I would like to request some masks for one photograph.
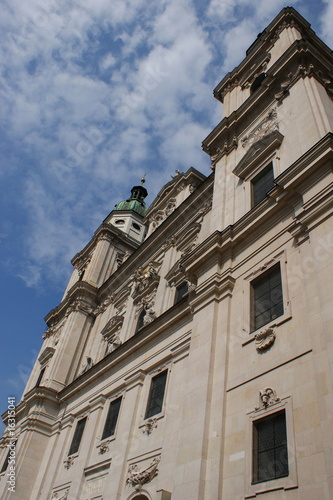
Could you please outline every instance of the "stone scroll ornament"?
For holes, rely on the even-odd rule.
[[[133,486],[137,489],[141,489],[144,484],[149,482],[153,480],[158,474],[158,467],[161,457],[156,457],[147,468],[140,471],[137,464],[130,465],[128,472],[129,472],[129,476],[126,481],[126,483]]]
[[[270,406],[280,401],[280,397],[277,397],[276,391],[269,387],[259,391],[259,406],[255,408],[258,410],[265,409]]]
[[[256,349],[258,350],[262,350],[266,349],[272,345],[275,341],[276,336],[274,330],[271,328],[266,328],[255,334],[255,341]]]

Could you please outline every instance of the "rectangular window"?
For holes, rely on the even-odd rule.
[[[145,418],[149,418],[156,414],[160,413],[162,411],[167,375],[167,369],[152,378],[147,407],[146,411]]]
[[[255,176],[252,181],[252,205],[253,207],[260,203],[267,195],[267,194],[274,186],[274,178],[273,165],[271,161],[257,176]]]
[[[265,418],[254,422],[253,433],[253,483],[257,483],[271,480],[287,476],[289,473],[287,443],[286,423],[285,410]]]
[[[85,417],[77,422],[77,424],[72,441],[68,455],[71,455],[78,452],[84,429],[86,423],[87,417]]]
[[[175,304],[182,300],[188,293],[188,285],[186,281],[185,281],[176,287],[176,290],[174,303]]]
[[[47,367],[45,367],[41,369],[36,383],[35,387],[39,387],[42,381],[46,368]]]
[[[0,473],[1,474],[7,470],[9,459],[10,454],[10,450],[8,450],[8,452],[6,456],[5,460],[2,466]]]
[[[252,331],[256,330],[276,318],[282,315],[284,311],[283,304],[282,286],[280,264],[278,264],[267,271],[251,282],[251,286],[252,318],[252,323],[251,327]]]
[[[121,402],[122,398],[121,397],[111,402],[109,408],[104,428],[102,436],[102,440],[114,435],[120,409]]]

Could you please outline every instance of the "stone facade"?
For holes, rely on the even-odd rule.
[[[224,117],[202,144],[212,161],[212,174],[207,178],[193,168],[184,173],[178,171],[170,183],[163,187],[145,216],[127,211],[110,214],[85,248],[73,259],[74,271],[61,304],[48,314],[44,342],[21,401],[17,407],[17,493],[8,493],[5,470],[0,475],[0,498],[26,500],[135,500],[238,500],[258,497],[273,500],[333,499],[333,366],[332,265],[333,243],[332,203],[333,132],[333,68],[331,51],[318,39],[306,21],[292,8],[285,8],[247,51],[245,60],[222,80],[215,90],[216,99],[224,102]],[[5,462],[10,435],[7,429],[0,443],[1,465]],[[260,440],[278,440],[277,424],[286,437],[262,450]],[[254,204],[253,192],[257,189],[265,194]],[[121,216],[125,221],[120,230],[114,219]],[[129,232],[132,222],[139,228],[134,235]],[[273,176],[274,182],[263,176],[264,171]]]

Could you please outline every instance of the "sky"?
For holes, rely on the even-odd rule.
[[[146,174],[146,187],[149,193],[148,204],[176,170],[186,171],[191,165],[207,175],[211,173],[209,158],[201,150],[201,142],[221,119],[221,104],[213,98],[212,91],[219,81],[243,59],[247,48],[286,4],[279,0],[132,0],[29,0],[3,0],[0,9],[1,42],[0,51],[0,163],[1,209],[0,232],[1,299],[0,412],[7,410],[7,397],[14,396],[19,400],[42,343],[42,335],[46,328],[44,316],[59,304],[72,270],[70,260],[90,239],[93,233],[118,201],[127,198],[131,188]],[[294,0],[293,5],[311,24],[313,29],[329,46],[333,47],[333,0]]]

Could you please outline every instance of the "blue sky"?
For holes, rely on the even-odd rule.
[[[29,0],[4,0],[1,7],[0,20],[2,34],[0,99],[1,119],[0,153],[1,203],[0,237],[1,245],[1,328],[2,336],[0,366],[1,375],[0,410],[6,411],[8,396],[20,397],[40,347],[46,326],[43,319],[50,310],[58,305],[71,272],[70,260],[88,242],[94,231],[118,201],[127,197],[130,189],[146,172],[149,203],[177,168],[183,171],[192,166],[209,175],[209,159],[201,150],[201,142],[221,118],[221,105],[212,97],[212,90],[225,74],[241,61],[248,47],[286,3],[279,0],[205,0],[107,0]],[[333,0],[298,0],[292,4],[312,25],[317,34],[332,48]]]

